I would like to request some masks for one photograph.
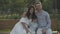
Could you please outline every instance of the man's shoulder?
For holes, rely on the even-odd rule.
[[[49,13],[48,12],[43,10],[43,12],[45,15],[49,15]]]

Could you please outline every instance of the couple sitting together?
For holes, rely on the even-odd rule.
[[[16,24],[10,33],[11,34],[52,34],[51,26],[51,22],[50,17],[48,13],[42,9],[42,5],[41,2],[37,2],[36,4],[35,2],[35,6],[31,6],[29,7],[27,12],[24,12],[22,17],[19,22],[16,23]]]

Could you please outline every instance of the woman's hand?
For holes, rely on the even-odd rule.
[[[33,32],[28,32],[31,34],[36,34]]]
[[[22,22],[23,27],[26,31],[27,33],[30,32],[27,24]]]
[[[33,32],[29,29],[30,33],[29,31],[30,34],[35,34],[35,32]]]

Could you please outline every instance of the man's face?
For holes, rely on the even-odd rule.
[[[35,10],[41,10],[42,8],[41,2],[40,4],[36,4],[35,8],[37,9]]]

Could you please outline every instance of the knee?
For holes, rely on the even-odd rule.
[[[51,33],[52,34],[52,29],[48,29],[47,32],[47,33]]]
[[[52,29],[47,29],[48,32],[52,32]]]
[[[37,34],[42,34],[42,29],[38,29],[37,32]]]

